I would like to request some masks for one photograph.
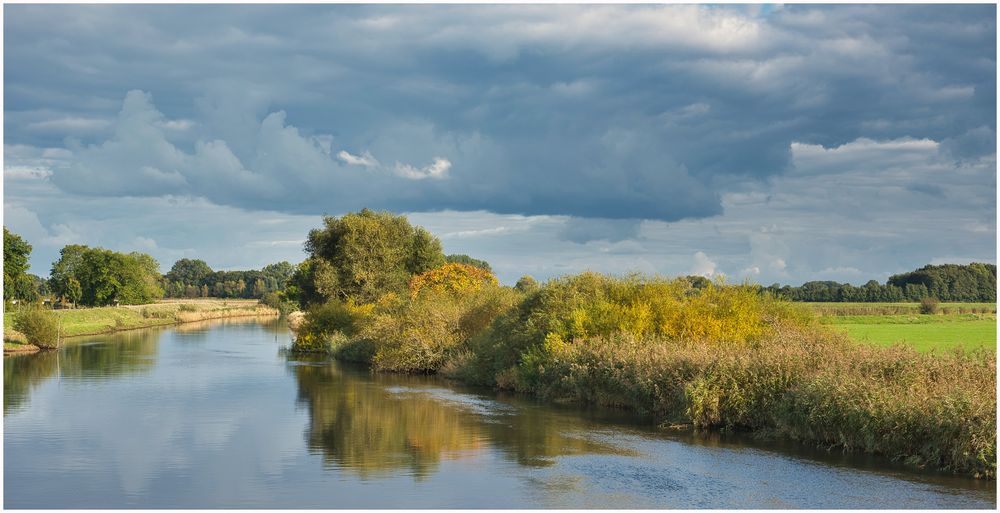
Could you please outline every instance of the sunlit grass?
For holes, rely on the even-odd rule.
[[[900,343],[905,344],[921,352],[936,351],[940,352],[958,348],[968,351],[982,348],[995,351],[997,344],[997,327],[995,315],[970,314],[964,315],[845,316],[841,317],[825,317],[820,321],[846,333],[856,341],[884,346]]]

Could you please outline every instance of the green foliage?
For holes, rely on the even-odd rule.
[[[324,228],[311,230],[305,247],[310,257],[297,273],[295,281],[301,292],[300,303],[306,304],[335,299],[341,300],[352,299],[359,303],[372,303],[387,292],[404,293],[411,276],[440,266],[445,262],[439,241],[422,228],[411,226],[405,217],[366,209],[360,212],[347,214],[340,218],[324,217]]]
[[[296,338],[291,348],[292,352],[319,352],[328,353],[333,351],[336,346],[333,341],[343,342],[357,334],[375,306],[371,305],[357,305],[351,300],[344,301],[332,300],[326,303],[310,307],[306,313],[304,321],[298,329]]]
[[[939,301],[932,297],[925,297],[920,300],[920,305],[919,310],[921,314],[934,314],[938,313],[939,309]]]
[[[75,295],[75,286],[81,284],[76,277],[77,270],[82,262],[84,253],[90,249],[84,245],[66,245],[60,251],[60,258],[52,265],[49,282],[50,288],[55,295],[61,298],[68,299],[75,304],[82,296],[82,289]],[[76,285],[71,285],[71,281],[75,281]]]
[[[483,260],[476,259],[464,254],[450,254],[445,257],[446,263],[456,263],[474,266],[484,270],[492,272],[490,264]]]
[[[928,265],[912,272],[891,276],[886,284],[915,291],[912,295],[908,293],[908,299],[918,300],[928,296],[945,301],[996,301],[996,264],[973,263],[966,265],[947,264],[939,265]]]
[[[295,310],[297,306],[295,302],[286,298],[285,294],[278,292],[265,292],[260,299],[260,303],[264,305],[278,310],[283,317]]]
[[[525,293],[530,293],[538,290],[539,286],[538,282],[532,276],[528,275],[524,275],[517,281],[514,288],[520,292]]]
[[[4,227],[4,258],[3,262],[4,272],[3,292],[5,301],[15,300],[32,301],[37,298],[37,292],[33,282],[26,272],[30,265],[28,260],[33,247],[22,238]]]
[[[60,333],[58,321],[55,315],[51,310],[38,307],[25,307],[17,310],[14,315],[13,320],[14,329],[26,336],[28,342],[42,349],[53,349],[58,347],[60,340]]]
[[[480,333],[497,317],[515,306],[520,296],[510,288],[488,285],[480,288],[440,291],[428,290],[409,300],[391,296],[379,302],[359,333],[359,338],[371,341],[375,350],[371,362],[374,369],[382,371],[409,372],[437,372],[455,355],[467,349],[470,338]]]
[[[181,259],[176,262],[170,272],[165,275],[163,285],[167,297],[205,297],[259,299],[268,293],[282,291],[288,286],[296,268],[286,261],[268,265],[261,270],[213,271],[204,261],[198,260]]]
[[[171,269],[165,276],[167,280],[179,283],[185,285],[201,285],[204,279],[214,272],[205,261],[198,259],[188,259],[184,258],[175,262]]]
[[[162,297],[164,292],[160,287],[160,278],[157,261],[147,254],[135,252],[126,254],[100,248],[91,248],[79,245],[67,245],[61,251],[61,257],[53,266],[50,281],[50,285],[56,294],[75,303],[91,306],[99,306],[115,304],[143,304]]]
[[[926,297],[934,297],[942,301],[954,302],[963,301],[996,302],[996,268],[995,264],[973,263],[966,265],[946,264],[938,266],[929,265],[912,272],[893,276],[883,285],[872,279],[861,287],[830,281],[810,281],[799,287],[772,285],[766,289],[771,292],[795,301],[834,302],[882,302],[919,301]]]

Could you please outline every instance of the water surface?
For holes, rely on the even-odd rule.
[[[996,483],[913,470],[875,458],[830,454],[793,445],[759,443],[744,437],[664,432],[625,411],[551,405],[520,397],[461,387],[439,378],[372,374],[366,370],[322,359],[287,356],[288,332],[281,322],[228,321],[161,330],[144,330],[86,339],[54,353],[4,358],[4,505],[9,508],[768,508],[996,508]]]

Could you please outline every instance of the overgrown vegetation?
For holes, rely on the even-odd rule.
[[[366,211],[342,227],[328,217],[325,230],[311,234],[311,272],[298,274],[309,307],[292,350],[335,354],[338,358],[369,363],[375,371],[438,373],[463,381],[566,401],[578,401],[636,409],[667,423],[751,431],[831,447],[881,454],[910,463],[983,477],[996,477],[996,361],[990,351],[920,353],[906,347],[859,346],[843,335],[820,324],[806,306],[785,301],[766,289],[750,285],[729,285],[696,277],[665,279],[637,275],[617,277],[588,273],[556,279],[542,285],[526,276],[514,287],[502,287],[485,268],[427,258],[419,272],[407,266],[412,254],[411,231],[395,217]],[[384,237],[382,241],[361,248],[361,233]],[[393,262],[391,276],[376,276],[379,262]],[[424,240],[423,248],[438,247],[435,239]]]

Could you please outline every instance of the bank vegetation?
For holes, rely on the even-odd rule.
[[[315,283],[299,283],[310,295],[301,303],[307,314],[297,324],[294,351],[328,353],[342,359],[368,363],[374,371],[436,373],[471,383],[535,395],[555,401],[576,401],[637,410],[666,425],[747,431],[833,449],[879,454],[917,466],[994,479],[996,470],[996,361],[992,351],[920,353],[903,346],[881,347],[860,345],[818,323],[809,310],[752,285],[636,275],[620,277],[586,273],[539,283],[526,277],[515,287],[504,287],[484,268],[441,259],[438,241],[389,214],[366,211],[339,219],[327,218],[324,228],[310,233],[310,271]]]

